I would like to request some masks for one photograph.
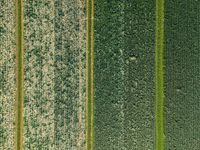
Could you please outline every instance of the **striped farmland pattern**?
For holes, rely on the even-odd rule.
[[[200,33],[199,29],[200,21],[199,12],[200,0],[93,0],[0,0],[0,150],[200,150],[200,144],[200,68]]]

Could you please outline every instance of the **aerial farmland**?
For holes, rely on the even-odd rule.
[[[199,25],[200,21],[199,14],[200,1],[196,0],[192,1],[188,0],[183,1],[163,0],[82,0],[0,0],[0,150],[200,150],[200,125],[199,121],[200,111],[199,104],[200,94],[200,49],[199,45],[200,37]]]

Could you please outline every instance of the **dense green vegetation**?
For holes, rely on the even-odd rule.
[[[123,23],[124,17],[124,4],[120,1],[112,1],[105,0],[101,1],[95,1],[95,7],[94,16],[95,20],[94,33],[94,93],[94,146],[96,150],[117,149],[125,149],[124,136],[124,114],[123,110],[124,104],[124,75],[123,77],[124,72],[123,68],[124,68],[123,54],[124,50],[124,38],[124,27]]]
[[[126,64],[125,69],[125,83],[124,87],[125,91],[125,116],[125,141],[127,150],[132,149],[148,149],[155,150],[155,30],[156,4],[154,0],[142,0],[140,1],[128,1],[125,4],[125,23],[124,54],[124,60]]]
[[[155,5],[154,1],[109,1],[106,0],[102,1],[95,1],[95,28],[94,69],[94,102],[95,106],[94,113],[94,141],[95,149],[103,150],[112,149],[154,149],[154,86],[154,57],[155,15]]]
[[[200,35],[199,25],[200,21],[199,14],[200,1],[192,1],[170,0],[165,2],[165,51],[164,55],[165,61],[165,77],[164,75],[165,83],[165,97],[164,104],[165,108],[164,119],[165,127],[164,125],[165,133],[165,149],[190,150],[200,150],[200,130],[199,125],[200,116],[199,118],[200,109],[199,105],[200,93],[200,58],[200,49],[199,45]]]

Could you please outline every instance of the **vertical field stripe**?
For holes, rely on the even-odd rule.
[[[23,132],[23,75],[24,71],[23,62],[23,16],[23,4],[22,0],[16,0],[16,134],[15,132],[16,136],[15,146],[16,150],[22,150],[22,145],[23,141],[22,140],[23,134],[22,130]]]
[[[156,54],[155,58],[156,66],[156,105],[156,150],[164,150],[164,146],[163,121],[163,105],[164,97],[163,78],[163,51],[164,43],[163,45],[164,39],[164,0],[156,0],[156,45],[155,50]]]
[[[93,62],[94,56],[93,52],[94,46],[94,8],[94,1],[92,0],[87,0],[86,7],[87,18],[86,21],[87,31],[86,40],[86,144],[87,150],[92,150],[93,148],[93,103],[94,105],[93,98]]]

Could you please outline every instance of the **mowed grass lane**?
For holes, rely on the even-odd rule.
[[[94,149],[93,144],[93,135],[94,129],[93,131],[94,124],[93,120],[94,116],[94,108],[93,87],[94,89],[93,84],[94,84],[93,77],[94,55],[94,0],[87,0],[86,3],[86,33],[87,31],[86,36],[86,149],[88,150],[92,150]]]
[[[15,148],[18,150],[22,150],[23,146],[23,112],[24,94],[23,84],[24,82],[24,57],[23,34],[23,1],[21,0],[16,0],[15,3],[15,7],[16,17],[15,21],[16,33],[16,62],[15,66],[16,66],[16,89],[16,107],[15,114],[16,112],[15,137]]]

